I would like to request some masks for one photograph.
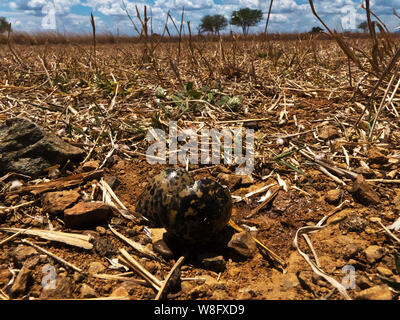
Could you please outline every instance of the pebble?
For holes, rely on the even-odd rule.
[[[341,198],[343,194],[343,191],[339,189],[334,189],[328,191],[325,196],[325,201],[330,204],[334,204],[338,202]]]
[[[248,258],[252,258],[255,254],[257,252],[257,248],[256,243],[252,237],[249,231],[245,231],[243,232],[235,233],[232,237],[227,246],[232,249],[235,253],[243,257]]]
[[[359,174],[353,183],[351,191],[355,200],[367,206],[373,204],[377,204],[380,202],[380,198],[378,195],[372,188],[365,180],[363,176]]]
[[[364,250],[365,255],[369,263],[373,263],[377,261],[382,258],[385,253],[385,251],[383,247],[380,247],[376,245],[372,245],[370,246]]]
[[[318,138],[325,140],[331,140],[339,137],[339,133],[337,128],[331,125],[327,125],[323,127],[319,130]]]
[[[82,284],[81,288],[80,289],[80,297],[83,298],[93,298],[97,297],[96,291],[90,286],[86,284]]]
[[[380,274],[385,277],[389,277],[393,275],[392,271],[389,269],[385,267],[380,266],[376,268],[379,274]]]
[[[356,299],[363,300],[391,300],[392,298],[392,294],[389,288],[386,284],[382,285],[377,285],[361,291],[356,294]]]
[[[117,288],[111,293],[110,297],[129,297],[129,293],[127,289],[123,286],[121,286]]]
[[[89,264],[88,271],[89,274],[94,274],[101,273],[107,268],[100,262],[94,261],[96,262],[92,262]]]
[[[205,269],[213,271],[219,273],[217,272],[221,272],[225,269],[226,265],[226,262],[223,256],[219,255],[221,256],[214,256],[200,257],[201,261],[201,264]]]
[[[15,248],[15,249],[11,251],[10,256],[16,265],[18,267],[19,267],[29,258],[37,254],[38,254],[37,250],[30,246],[20,245]]]
[[[355,214],[348,216],[344,221],[340,222],[339,227],[342,231],[343,230],[350,232],[355,232],[359,233],[365,230],[367,223],[367,222],[364,218],[359,215]]]
[[[11,295],[14,297],[21,295],[25,293],[27,289],[28,283],[32,277],[32,271],[34,268],[39,262],[39,256],[34,256],[36,257],[32,257],[25,261],[16,278],[10,290]]]

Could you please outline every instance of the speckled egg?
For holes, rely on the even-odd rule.
[[[177,238],[186,240],[190,242],[206,242],[225,227],[230,218],[232,210],[232,205],[231,196],[228,188],[210,179],[204,179],[195,181],[189,173],[182,169],[168,169],[153,177],[139,197],[136,204],[136,211],[148,219],[151,225],[155,227],[163,227],[171,234]]]

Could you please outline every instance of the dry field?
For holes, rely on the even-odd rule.
[[[79,162],[64,163],[41,179],[6,173],[0,180],[0,299],[95,298],[127,298],[141,300],[160,298],[158,289],[148,284],[129,261],[121,259],[122,248],[160,281],[165,279],[179,257],[153,260],[140,254],[112,230],[151,249],[151,241],[142,222],[128,218],[134,215],[136,199],[149,178],[168,165],[149,165],[145,156],[149,144],[144,138],[151,128],[168,129],[168,121],[177,121],[179,128],[203,129],[252,128],[255,133],[255,167],[251,175],[240,177],[235,174],[236,164],[204,165],[189,164],[187,168],[196,177],[209,177],[229,186],[234,199],[232,219],[240,229],[250,229],[258,244],[248,257],[240,257],[222,243],[192,249],[181,266],[181,288],[163,293],[164,298],[184,300],[195,299],[299,299],[399,299],[400,266],[395,254],[399,252],[399,231],[390,227],[400,216],[400,153],[398,47],[398,38],[385,33],[374,37],[302,35],[297,38],[254,36],[249,38],[233,35],[212,39],[205,37],[177,37],[173,39],[146,37],[133,43],[113,38],[114,43],[93,42],[93,38],[61,44],[22,45],[15,40],[0,46],[0,125],[14,117],[27,118],[64,140],[85,150],[85,158]],[[117,208],[109,222],[90,228],[66,228],[62,215],[51,215],[42,203],[48,192],[77,190],[82,198],[105,201],[104,177],[115,182],[111,199]],[[96,245],[91,250],[60,242],[22,232],[10,239],[13,232],[4,228],[15,228],[92,235]],[[18,278],[23,261],[16,252],[19,245],[39,250],[40,258],[26,273],[26,280]],[[42,283],[44,265],[55,266],[58,286],[53,290],[44,290]],[[110,269],[112,258],[130,267],[125,269]],[[89,169],[99,173],[90,179],[82,179]],[[69,185],[68,178],[77,173],[81,178]],[[64,260],[59,261],[37,247]],[[227,225],[227,232],[239,232]],[[14,187],[17,179],[22,185]]]

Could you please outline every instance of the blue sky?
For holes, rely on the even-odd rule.
[[[83,33],[91,31],[89,19],[90,12],[94,14],[98,31],[116,33],[117,29],[121,34],[135,34],[132,24],[127,17],[123,8],[122,1],[124,1],[136,24],[141,24],[136,19],[135,5],[142,11],[145,5],[151,10],[154,32],[161,33],[169,9],[176,20],[180,21],[181,9],[185,8],[184,21],[190,21],[193,32],[195,31],[202,17],[208,14],[221,14],[229,18],[234,10],[246,7],[263,10],[264,20],[250,31],[263,31],[270,0],[230,0],[226,1],[216,0],[0,0],[0,15],[5,17],[12,22],[13,30],[32,32],[54,30],[61,32],[70,32]],[[308,0],[275,0],[273,4],[269,27],[270,32],[300,32],[309,31],[314,26],[320,26],[319,22],[313,17]],[[333,29],[341,30],[353,28],[365,19],[365,14],[361,6],[362,0],[314,0],[316,10],[328,25]],[[400,15],[400,0],[371,0],[371,8],[390,29],[400,25],[400,20],[393,15],[393,7]],[[229,26],[226,30],[241,31],[237,28]],[[170,30],[175,29],[171,26]]]

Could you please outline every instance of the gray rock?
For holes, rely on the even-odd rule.
[[[16,172],[34,177],[42,175],[44,169],[57,164],[62,164],[69,160],[77,160],[83,157],[84,151],[63,141],[59,137],[47,133],[37,125],[29,120],[22,118],[14,118],[5,120],[0,127],[0,153],[2,156],[0,159],[0,175],[4,175],[8,172]]]

